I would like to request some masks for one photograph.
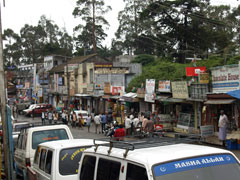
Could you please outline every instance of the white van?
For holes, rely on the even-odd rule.
[[[83,152],[79,167],[78,179],[81,180],[157,180],[172,180],[176,179],[181,180],[236,180],[240,178],[240,161],[229,151],[211,147],[190,144],[178,143],[180,144],[165,142],[153,142],[143,141],[134,143],[118,142],[112,141],[109,147],[96,145],[98,146],[86,150]]]
[[[28,180],[36,178],[40,180],[77,180],[78,169],[80,160],[83,152],[86,148],[89,148],[94,145],[93,140],[89,139],[72,139],[70,140],[63,140],[52,142],[48,142],[39,144],[35,154],[34,161],[32,165],[28,171]]]
[[[17,143],[16,145],[16,149],[14,153],[14,157],[16,172],[17,175],[23,175],[26,171],[27,166],[31,166],[33,162],[34,154],[38,145],[41,143],[50,141],[54,141],[66,139],[73,139],[72,133],[68,127],[69,126],[63,125],[48,125],[50,126],[45,126],[31,127],[24,129],[22,129],[18,137]]]

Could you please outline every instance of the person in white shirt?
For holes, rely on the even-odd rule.
[[[128,115],[125,120],[125,123],[126,135],[130,135],[131,125],[131,120]]]
[[[100,133],[101,133],[99,128],[100,128],[101,119],[100,115],[96,115],[94,118],[95,127],[95,131],[96,135],[98,131],[100,135]]]
[[[226,115],[225,115],[223,110],[221,110],[220,113],[221,113],[219,119],[218,125],[219,129],[219,140],[223,142],[223,146],[225,146],[225,143],[227,132],[226,130],[227,128],[228,119]]]
[[[43,126],[44,124],[45,126],[45,112],[42,112],[41,117]]]

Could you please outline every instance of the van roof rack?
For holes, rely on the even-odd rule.
[[[116,148],[125,149],[125,153],[123,155],[124,158],[126,158],[128,153],[130,150],[132,151],[136,149],[140,149],[147,148],[163,146],[176,144],[183,143],[193,143],[197,141],[196,139],[189,138],[183,137],[185,138],[177,137],[173,138],[167,137],[162,137],[158,138],[150,138],[138,140],[122,141],[113,140],[109,138],[93,139],[93,144],[94,142],[95,147],[94,151],[97,152],[99,146],[109,146],[108,154],[109,156],[113,147]],[[104,141],[107,143],[97,143],[97,141]]]
[[[29,126],[24,127],[20,128],[20,132],[21,131],[25,129],[28,129],[34,127],[49,126],[59,125],[63,125],[64,123],[63,122],[59,122],[52,124],[42,124],[42,122],[36,122],[34,123],[29,123]]]

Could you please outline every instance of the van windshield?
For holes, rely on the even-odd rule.
[[[62,175],[70,175],[77,174],[78,172],[79,162],[82,155],[82,153],[85,149],[91,147],[89,146],[87,147],[77,147],[65,149],[61,150],[59,158],[59,173]]]
[[[49,130],[37,131],[33,132],[32,139],[32,149],[36,149],[38,144],[45,142],[52,141],[60,140],[69,139],[69,138],[65,129],[51,129],[53,130]]]
[[[153,171],[155,178],[153,179],[158,180],[170,180],[174,179],[183,180],[225,180],[236,180],[238,176],[239,178],[240,176],[240,166],[237,161],[232,155],[228,154],[222,154],[224,155],[219,155],[205,156],[177,161],[172,162],[164,164],[161,164],[154,166]]]

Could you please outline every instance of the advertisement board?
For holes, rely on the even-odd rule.
[[[212,78],[212,89],[213,93],[227,93],[227,92],[239,89],[239,69],[238,65],[233,65],[229,66],[224,66],[216,68],[211,70]]]
[[[145,101],[148,102],[155,102],[155,79],[146,79],[146,86],[145,97]]]
[[[111,86],[111,89],[112,95],[118,95],[122,92],[124,92],[124,86]]]
[[[111,84],[107,82],[105,82],[104,85],[104,94],[110,94],[111,92]]]
[[[171,92],[171,82],[169,81],[161,81],[160,79],[158,89],[159,92]]]
[[[184,99],[190,98],[189,97],[188,93],[188,89],[187,82],[185,81],[174,81],[176,82],[171,82],[171,83],[173,98]]]
[[[190,77],[195,76],[197,76],[201,73],[205,73],[206,71],[206,67],[186,67],[186,76]]]
[[[209,74],[207,73],[201,73],[199,76],[199,80],[201,84],[208,84],[209,82]]]

